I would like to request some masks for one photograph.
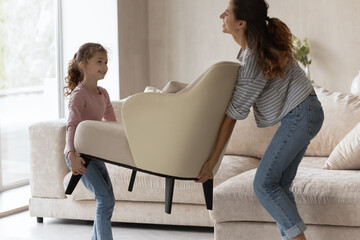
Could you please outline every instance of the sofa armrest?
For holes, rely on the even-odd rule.
[[[124,98],[124,99],[112,101],[111,102],[114,109],[115,114],[118,122],[122,123],[121,109],[123,104],[127,98]]]
[[[66,127],[66,123],[65,119],[61,119],[57,120],[47,121],[34,124],[29,127],[30,162],[30,177],[31,193],[32,197],[59,198],[65,198],[65,191],[63,185],[63,181],[66,174],[70,171],[65,162],[64,154]]]

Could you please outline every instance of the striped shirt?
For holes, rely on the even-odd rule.
[[[251,49],[247,48],[244,50],[240,50],[238,57],[241,65],[233,96],[228,106],[226,113],[231,119],[242,120],[248,116],[251,107],[253,107],[254,116],[258,127],[265,127],[274,125],[279,122],[294,108],[307,98],[312,91],[313,87],[310,81],[306,76],[304,71],[295,60],[290,62],[285,72],[283,77],[277,77],[269,81],[265,79],[259,66],[257,61],[257,57]]]

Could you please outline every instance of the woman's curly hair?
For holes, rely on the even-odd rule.
[[[93,57],[95,53],[102,52],[107,54],[107,50],[101,45],[96,43],[86,43],[82,45],[69,63],[68,70],[68,74],[66,78],[65,79],[66,84],[67,84],[64,88],[64,94],[65,96],[69,96],[75,88],[83,79],[83,74],[79,66],[80,62],[86,62],[91,58]]]
[[[234,7],[234,11],[236,19],[246,21],[245,37],[246,36],[249,48],[254,50],[258,58],[258,63],[265,78],[270,80],[278,76],[283,76],[290,61],[294,60],[294,53],[292,41],[292,33],[285,23],[277,18],[269,18],[267,15],[269,5],[263,0],[233,0]]]

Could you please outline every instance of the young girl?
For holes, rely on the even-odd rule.
[[[68,74],[66,78],[67,85],[65,88],[65,96],[70,96],[69,103],[69,116],[67,125],[66,138],[65,156],[67,164],[74,175],[83,174],[81,180],[87,189],[91,191],[97,203],[96,214],[94,222],[92,240],[97,239],[112,240],[111,219],[115,202],[112,186],[106,166],[103,161],[91,160],[86,169],[84,159],[79,156],[74,148],[74,136],[77,125],[84,120],[97,120],[116,121],[116,117],[107,92],[104,88],[97,86],[99,80],[104,78],[108,70],[107,63],[107,52],[100,44],[92,43],[87,43],[82,45],[69,63]]]
[[[283,22],[276,18],[267,17],[268,4],[263,0],[230,0],[227,9],[219,16],[223,21],[223,32],[231,34],[241,48],[239,58],[241,65],[238,78],[233,97],[228,107],[224,121],[220,130],[214,152],[204,165],[198,176],[198,182],[203,182],[213,177],[212,171],[218,160],[223,148],[230,137],[236,120],[246,119],[252,106],[258,127],[266,127],[281,122],[280,126],[274,136],[263,156],[257,169],[254,181],[254,191],[259,201],[275,220],[281,233],[282,239],[306,239],[304,233],[306,227],[298,212],[293,194],[289,189],[297,171],[298,166],[311,140],[320,130],[324,117],[320,102],[318,100],[311,83],[293,57],[292,35],[289,29]]]

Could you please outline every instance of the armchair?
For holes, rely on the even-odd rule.
[[[111,122],[91,121],[83,121],[78,125],[74,140],[75,148],[88,163],[93,158],[124,167],[129,168],[133,170],[128,190],[131,191],[136,177],[136,172],[140,171],[166,178],[165,195],[165,212],[171,214],[171,209],[174,183],[176,179],[187,180],[195,180],[203,164],[209,157],[214,145],[236,82],[240,64],[231,62],[220,62],[212,66],[202,74],[199,78],[177,93],[142,93],[131,96],[124,103],[122,109],[122,118],[123,124]],[[212,209],[213,179],[203,183],[206,205],[208,209]],[[71,194],[82,175],[73,175],[66,190],[66,194]],[[214,170],[215,175],[221,162],[221,158]]]

